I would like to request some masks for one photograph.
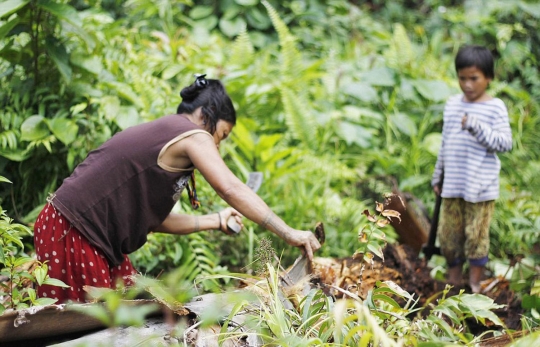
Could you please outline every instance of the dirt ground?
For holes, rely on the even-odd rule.
[[[376,260],[373,266],[365,266],[361,274],[362,264],[350,258],[340,260],[323,258],[315,259],[314,266],[314,274],[323,284],[332,284],[351,291],[351,287],[362,298],[366,297],[369,290],[373,288],[376,282],[390,280],[400,285],[403,289],[419,298],[418,306],[424,306],[429,298],[441,293],[445,289],[446,283],[432,279],[430,273],[432,269],[428,267],[424,258],[419,258],[416,252],[406,245],[393,246],[389,244],[384,250],[384,261]],[[523,312],[521,302],[515,293],[510,290],[508,281],[502,278],[488,278],[482,282],[483,294],[491,298],[498,304],[506,306],[493,312],[505,323],[508,329],[521,330],[520,318]],[[487,330],[494,330],[495,326],[486,327],[471,321],[469,326],[475,335]],[[453,288],[448,295],[458,294],[460,288]],[[464,285],[464,290],[470,294],[470,289]],[[343,296],[338,292],[334,292],[335,297]],[[360,273],[362,278],[358,278]]]

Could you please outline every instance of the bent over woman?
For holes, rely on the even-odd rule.
[[[301,247],[310,260],[320,244],[311,232],[293,229],[271,211],[264,201],[234,175],[222,160],[218,150],[220,142],[229,136],[236,122],[236,111],[221,81],[206,78],[202,75],[197,77],[194,83],[181,91],[182,100],[175,114],[129,128],[116,134],[97,149],[90,152],[86,158],[51,196],[38,217],[34,227],[34,243],[39,262],[48,261],[50,277],[60,279],[71,287],[63,288],[45,285],[38,288],[38,296],[56,298],[61,303],[69,300],[83,302],[86,296],[82,286],[113,287],[119,277],[129,286],[130,276],[137,273],[127,256],[144,245],[150,231],[177,234],[187,234],[199,231],[217,229],[227,233],[226,219],[233,217],[241,224],[242,215],[284,239],[289,245]],[[193,206],[198,207],[193,172],[196,168],[221,197],[231,206],[217,213],[201,216],[179,214],[170,212],[186,187]]]

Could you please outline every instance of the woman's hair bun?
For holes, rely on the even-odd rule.
[[[208,81],[205,79],[206,74],[195,74],[196,80],[190,86],[186,87],[181,90],[180,95],[184,101],[189,102],[195,100],[199,94],[201,90],[203,90],[208,85]]]

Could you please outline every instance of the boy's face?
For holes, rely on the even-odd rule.
[[[463,68],[458,71],[458,76],[460,87],[464,94],[466,101],[471,102],[478,102],[487,100],[490,96],[487,96],[485,92],[488,86],[491,81],[491,78],[487,78],[482,71],[475,66]]]

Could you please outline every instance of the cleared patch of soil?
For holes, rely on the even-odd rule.
[[[392,281],[419,299],[418,306],[424,306],[439,298],[446,287],[446,283],[433,279],[430,274],[431,269],[424,258],[419,258],[416,252],[406,245],[393,246],[389,244],[384,250],[384,261],[376,259],[372,266],[363,264],[352,258],[341,259],[321,258],[316,258],[314,262],[314,280],[329,286],[337,286],[358,295],[362,298],[366,298],[368,293],[374,286],[377,281]],[[490,297],[498,304],[505,305],[504,308],[493,311],[505,324],[510,329],[517,330],[521,329],[520,319],[523,312],[520,299],[510,288],[508,281],[503,278],[488,278],[482,282],[483,295]],[[467,322],[474,334],[497,328],[491,324],[486,327],[473,321]],[[470,293],[470,288],[464,286],[460,288],[452,288],[447,296],[458,294],[460,289],[464,289],[466,293]],[[342,292],[330,289],[330,293],[338,298],[343,296]]]

